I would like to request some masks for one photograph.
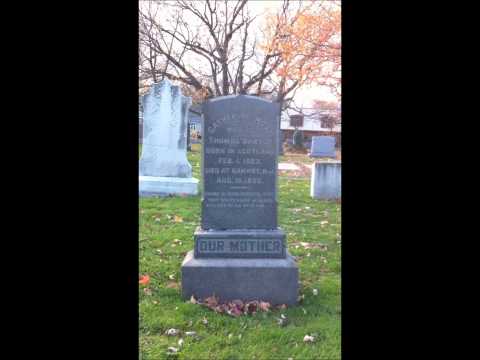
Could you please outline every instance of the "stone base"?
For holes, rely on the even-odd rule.
[[[182,297],[189,300],[191,296],[202,299],[213,295],[218,296],[221,302],[239,299],[243,301],[260,300],[267,301],[274,305],[282,304],[293,305],[297,303],[299,284],[298,267],[293,258],[287,251],[286,259],[195,259],[193,250],[188,252],[182,264]]]
[[[279,228],[275,230],[203,230],[199,227],[194,234],[194,244],[195,242],[194,254],[195,258],[286,258],[285,242],[286,236],[284,231]]]
[[[198,186],[199,180],[195,178],[158,177],[148,176],[139,176],[139,193],[141,197],[157,196],[180,195],[198,195]]]

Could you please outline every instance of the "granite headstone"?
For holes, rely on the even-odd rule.
[[[338,199],[341,197],[341,162],[337,160],[328,160],[324,161],[317,161],[312,165],[310,194],[312,198],[325,200]]]
[[[263,300],[278,304],[296,304],[298,288],[298,267],[286,248],[286,235],[277,222],[277,175],[278,131],[280,110],[279,105],[260,98],[244,95],[214,98],[204,103],[203,110],[202,136],[203,140],[202,155],[203,190],[201,227],[194,233],[195,249],[188,253],[182,265],[182,294],[186,299],[193,295],[200,298],[215,295],[224,300]]]
[[[331,136],[312,136],[310,157],[328,157],[335,158],[336,156],[335,141],[335,137]]]

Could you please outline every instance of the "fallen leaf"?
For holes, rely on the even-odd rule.
[[[280,318],[277,318],[277,324],[282,327],[286,326],[288,322],[288,320],[282,313]]]
[[[258,305],[258,301],[252,301],[245,304],[245,313],[252,314],[256,312],[257,310]]]
[[[212,309],[218,305],[218,299],[214,296],[210,296],[205,299],[204,302],[207,307],[212,308]]]
[[[242,311],[239,309],[234,305],[230,307],[231,308],[227,310],[227,314],[234,317],[238,317],[242,315]]]
[[[174,354],[178,352],[178,349],[174,347],[168,347],[167,352],[169,354]]]
[[[174,218],[174,222],[178,223],[179,222],[183,222],[183,218],[179,216],[175,215]]]
[[[152,293],[151,289],[147,288],[145,288],[143,289],[145,294],[149,296],[153,295],[152,294]]]
[[[214,309],[215,312],[219,313],[223,313],[228,312],[229,308],[230,307],[226,304],[219,304],[221,305],[217,305]]]
[[[271,306],[272,305],[268,302],[266,302],[260,301],[259,306],[260,310],[263,311],[269,311]]]
[[[304,339],[302,340],[305,342],[314,342],[314,337],[309,335],[305,335]]]
[[[174,328],[171,328],[169,329],[164,333],[168,336],[177,336],[179,334],[179,330]]]
[[[145,275],[141,276],[141,277],[139,281],[139,284],[146,285],[150,282],[150,278],[149,275]]]
[[[168,288],[173,289],[177,289],[179,288],[179,284],[178,283],[173,281],[169,281],[166,286]]]
[[[232,303],[233,304],[238,308],[241,310],[243,309],[244,305],[244,303],[240,300],[233,300]]]

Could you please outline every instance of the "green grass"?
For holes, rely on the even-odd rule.
[[[187,251],[193,249],[193,232],[200,222],[200,197],[140,198],[140,274],[150,274],[151,281],[148,286],[153,294],[145,295],[142,285],[139,291],[140,301],[140,353],[143,360],[170,358],[189,359],[340,359],[340,321],[341,317],[340,298],[340,222],[341,212],[340,205],[335,202],[312,200],[309,195],[309,180],[300,178],[295,180],[279,177],[279,223],[287,233],[287,240],[290,253],[296,257],[299,265],[301,286],[300,293],[304,295],[304,300],[299,306],[286,309],[235,318],[213,312],[203,307],[183,301],[180,296],[180,265]],[[201,340],[185,337],[183,347],[178,346],[179,337],[169,337],[164,334],[169,327],[185,331],[196,331]],[[197,145],[188,155],[195,178],[200,176],[200,150]],[[275,321],[283,313],[290,320],[286,327],[279,327]],[[305,249],[299,242],[327,245],[327,249],[323,248]],[[303,343],[305,334],[316,334],[316,341],[312,343]],[[180,349],[176,355],[167,355],[167,349],[170,345]],[[182,218],[184,222],[175,222],[175,215]],[[318,296],[313,296],[312,289],[318,289]],[[207,326],[201,322],[205,316],[208,321]]]

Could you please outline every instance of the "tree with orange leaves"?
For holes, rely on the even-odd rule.
[[[282,8],[277,14],[269,14],[265,30],[266,38],[262,49],[268,53],[280,53],[281,62],[272,75],[268,78],[275,90],[277,102],[284,103],[291,99],[296,89],[306,85],[317,85],[328,86],[339,95],[340,91],[341,47],[341,10],[339,1],[313,1],[306,3],[296,2],[296,10],[289,0],[284,0]],[[262,84],[257,85],[260,89]]]
[[[283,104],[293,97],[295,90],[305,85],[312,84],[334,86],[339,83],[339,79],[340,57],[340,1],[296,1],[284,0],[278,12],[269,16],[262,37],[260,28],[256,27],[255,16],[249,12],[249,0],[208,0],[202,1],[180,0],[170,1],[158,0],[141,4],[139,11],[139,35],[140,79],[156,82],[166,77],[191,89],[190,94],[196,99],[234,94],[246,94],[266,97]]]

